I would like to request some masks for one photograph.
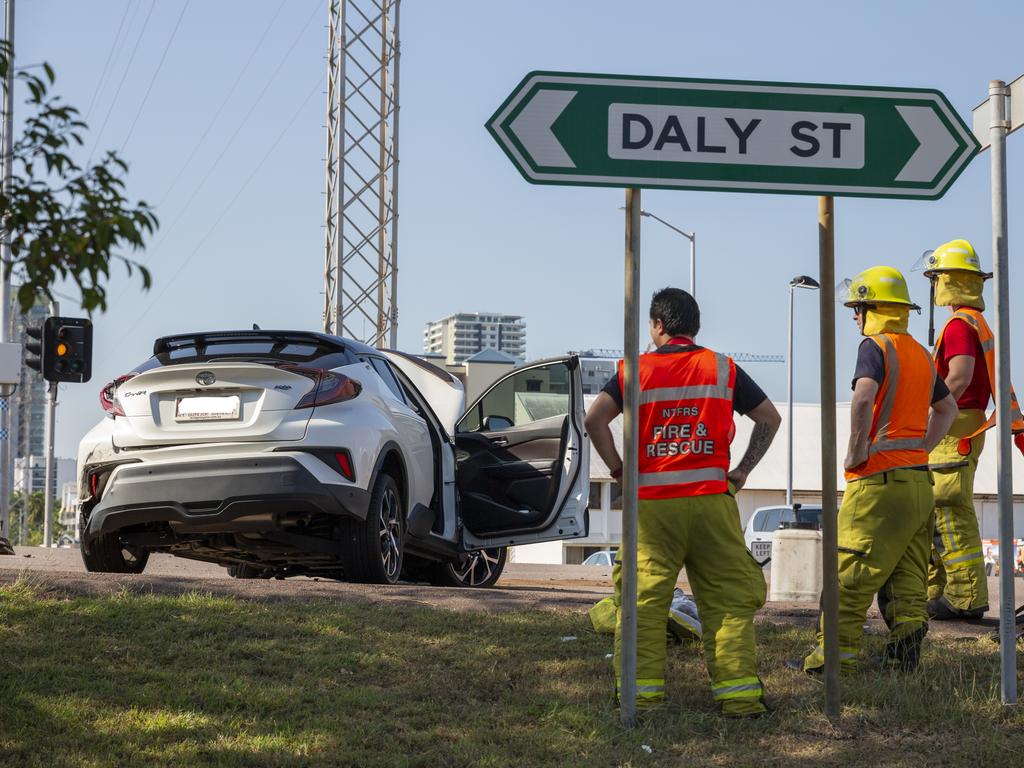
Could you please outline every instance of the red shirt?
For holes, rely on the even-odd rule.
[[[937,363],[938,374],[945,380],[949,373],[949,360],[955,356],[964,355],[974,356],[975,362],[974,373],[971,381],[957,401],[958,408],[986,410],[990,397],[990,389],[989,378],[984,355],[975,331],[962,319],[952,319],[943,333]]]

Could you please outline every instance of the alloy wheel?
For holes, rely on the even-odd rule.
[[[474,551],[468,554],[465,559],[453,568],[457,578],[468,586],[477,586],[484,583],[492,576],[500,561],[501,549],[494,548]]]
[[[381,500],[379,525],[380,539],[381,562],[385,573],[390,582],[396,580],[401,566],[402,542],[402,531],[401,518],[397,494],[390,487],[384,494]]]

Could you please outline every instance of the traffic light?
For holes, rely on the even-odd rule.
[[[33,340],[25,343],[25,365],[30,368],[38,372],[42,372],[43,366],[43,346],[42,342],[43,330],[42,326],[27,326],[25,330],[28,337]]]
[[[91,377],[92,339],[92,323],[89,319],[61,317],[48,317],[43,327],[42,340],[42,376],[50,382],[67,382],[82,383],[88,381]]]
[[[66,382],[83,383],[91,379],[92,335],[92,323],[87,319],[59,317],[49,317],[42,326],[26,326],[26,335],[32,340],[25,344],[25,365],[41,373],[44,379],[53,382]]]

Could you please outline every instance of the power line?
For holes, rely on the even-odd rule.
[[[85,121],[87,122],[103,85],[108,69],[118,45],[123,30],[130,11],[133,7],[131,0],[127,0],[120,24],[118,28],[111,46],[97,85],[85,114]]]
[[[190,0],[185,0],[180,14],[164,49],[156,69],[153,74],[144,96],[123,143],[121,147],[121,152],[123,152],[130,138],[141,115],[168,53],[189,5]]]
[[[291,45],[285,52],[271,76],[266,81],[263,88],[228,140],[223,148],[200,182],[192,192],[184,206],[166,228],[159,230],[160,241],[149,253],[157,251],[162,243],[166,241],[168,234],[179,223],[194,201],[196,196],[210,178],[222,159],[231,148],[234,140],[244,127],[291,55],[298,45],[317,12],[321,9],[321,0],[315,0],[313,11]],[[222,104],[221,111],[251,62],[247,61],[228,95]],[[287,0],[283,0],[281,5],[267,28],[269,31]],[[127,289],[116,298],[117,303],[127,294]],[[171,187],[176,183],[184,169],[183,165]],[[203,138],[208,133],[213,123],[204,131]],[[252,54],[258,53],[258,43]],[[196,153],[197,146],[190,157]],[[266,31],[260,41],[266,36]]]
[[[252,171],[227,204],[190,254],[174,273],[169,280],[164,283],[161,291],[147,305],[146,309],[134,319],[129,336],[141,327],[141,322],[153,307],[158,304],[169,288],[196,255],[230,211],[238,200],[300,116],[303,109],[312,98],[324,86],[325,78],[321,78],[315,86],[296,109],[291,119],[272,144]]]
[[[128,74],[131,70],[131,66],[138,50],[148,24],[156,5],[156,0],[154,0],[144,21],[143,25],[128,62],[115,93],[102,125],[97,135],[86,166],[91,165],[91,161],[113,110]]]
[[[160,230],[161,242],[165,242],[169,234],[184,216],[195,200],[197,195],[211,177],[224,157],[232,147],[235,139],[243,129],[277,77],[280,73],[291,54],[297,48],[310,24],[321,9],[321,2],[317,0],[313,11],[271,75],[267,80],[259,94],[231,135],[220,152],[199,183],[191,193],[186,204],[178,213],[168,226]]]
[[[288,0],[282,0],[277,10],[266,26],[262,34],[253,48],[227,93],[220,101],[220,106],[193,147],[184,163],[180,165],[177,174],[157,204],[158,209],[171,193],[191,163],[198,151],[230,101],[255,57],[284,7]]]

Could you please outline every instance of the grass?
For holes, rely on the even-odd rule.
[[[760,664],[775,714],[759,721],[725,721],[714,715],[699,649],[683,645],[670,650],[669,703],[630,731],[622,729],[611,703],[610,638],[592,633],[585,613],[455,613],[418,606],[399,609],[359,602],[263,603],[192,594],[170,597],[123,592],[113,596],[64,598],[39,582],[23,581],[0,590],[0,766],[446,766],[808,766],[1017,766],[1024,757],[1024,710],[999,705],[997,646],[987,640],[928,640],[925,673],[906,677],[869,669],[843,681],[843,724],[834,729],[821,714],[821,684],[783,667],[783,659],[799,655],[811,642],[808,628],[766,624],[759,626]],[[880,650],[882,639],[870,636],[868,652]]]

